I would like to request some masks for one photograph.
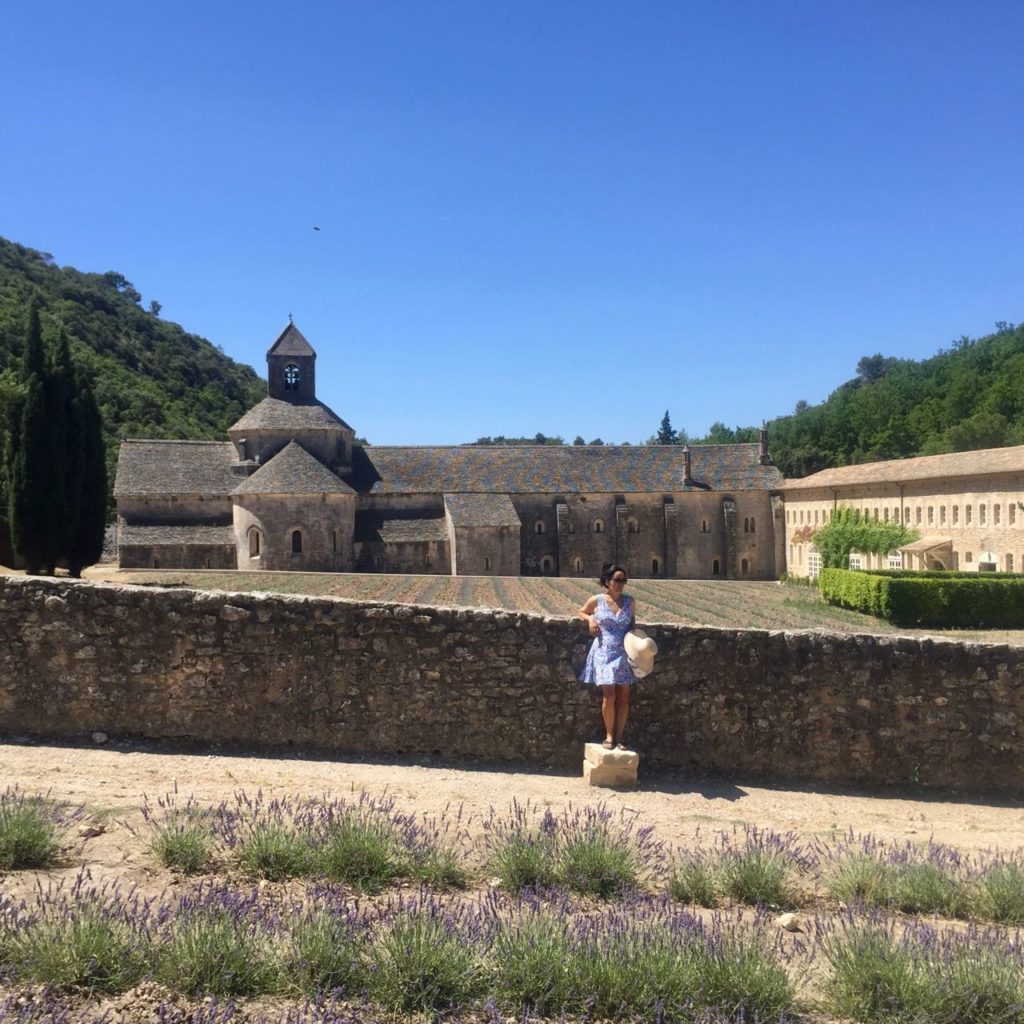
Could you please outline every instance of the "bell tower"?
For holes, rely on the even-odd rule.
[[[315,367],[316,353],[289,317],[289,323],[267,352],[268,374],[268,397],[296,405],[310,404],[316,401],[315,380]]]

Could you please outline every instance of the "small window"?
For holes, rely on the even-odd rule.
[[[969,504],[965,506],[965,525],[972,525],[973,515],[973,506]]]
[[[741,560],[741,574],[746,576],[749,572],[749,561],[745,558]]]
[[[993,525],[1001,525],[1001,505],[997,503],[993,505]]]
[[[651,569],[652,575],[657,576],[660,572],[660,566],[659,559],[655,558],[652,561]]]
[[[259,529],[251,529],[249,535],[249,557],[256,558],[260,557],[261,551],[261,535]]]
[[[904,509],[904,523],[909,524],[911,520],[911,512],[909,507]]]
[[[577,573],[583,573],[583,564],[582,559],[577,557],[574,561],[574,571]]]
[[[849,556],[849,568],[859,570],[864,568],[864,556],[859,553],[851,552]]]
[[[791,562],[795,562],[795,553],[794,546],[792,543],[790,546],[790,553],[789,557]]]
[[[337,529],[332,529],[332,549],[335,554],[338,550],[338,533]]]
[[[294,391],[299,389],[300,374],[298,366],[294,364],[288,364],[284,369],[284,382],[286,391]]]
[[[883,508],[883,522],[889,522],[890,516],[888,508]]]
[[[291,535],[291,551],[293,555],[302,554],[302,535],[300,530],[294,530]]]
[[[799,521],[802,526],[804,523],[804,510],[801,509],[799,515]]]
[[[428,552],[424,557],[424,562],[425,568],[429,569],[432,568],[432,560],[431,556]]]
[[[484,561],[484,566],[485,570],[491,570],[491,559],[489,556],[485,556]]]
[[[383,568],[384,560],[382,554],[378,554],[374,556],[374,564],[375,568],[379,569]]]
[[[875,507],[873,511],[873,517],[876,522],[879,521],[880,516],[879,515],[879,508]],[[886,514],[886,520],[888,517]]]
[[[537,520],[535,523],[535,534],[539,535],[545,533],[545,523],[541,520]]]
[[[575,526],[573,520],[568,521],[567,531],[570,535],[575,533]]]
[[[889,554],[888,559],[888,569],[901,570],[903,567],[903,556],[901,551],[894,551]]]
[[[553,559],[549,556],[544,556],[541,561],[541,571],[546,574],[551,573],[553,569]]]
[[[207,569],[211,569],[212,567],[211,559],[207,557],[205,566]]]
[[[814,512],[814,525],[819,525],[819,510],[816,509]],[[753,527],[751,526],[750,532],[753,532]]]
[[[965,563],[971,563],[975,560],[973,558],[973,554],[971,551],[965,552]]]
[[[959,519],[959,506],[953,504],[952,509],[952,522],[954,526],[958,525]]]
[[[811,550],[808,555],[807,561],[808,575],[810,579],[817,579],[820,573],[821,567],[821,554],[816,550]]]
[[[743,524],[744,533],[749,533],[749,518],[744,517],[744,522],[744,526]]]
[[[922,508],[918,506],[915,512],[915,521],[916,525],[921,525],[922,521]],[[932,521],[933,517],[933,509],[929,507],[929,525]]]
[[[629,517],[627,524],[627,529],[629,534],[639,534],[639,525],[637,519],[633,517]]]
[[[986,525],[987,519],[987,506],[984,504],[979,504],[979,525]]]
[[[1016,521],[1016,514],[1017,506],[1012,502],[1008,505],[1009,511],[1009,525],[1015,525]]]
[[[593,532],[596,534],[600,534],[604,532],[604,521],[599,518],[594,520],[593,525]]]
[[[701,533],[705,533],[705,534],[709,532],[709,525],[707,520],[701,520]]]
[[[939,521],[941,525],[945,525],[946,521],[946,507],[943,505],[939,507]]]
[[[712,575],[716,576],[720,575],[720,561],[714,558],[712,566]]]
[[[1006,572],[1014,572],[1014,557],[1012,553],[1008,553],[1006,556]]]
[[[927,510],[927,522],[929,526],[933,525],[934,521],[934,506],[929,506]]]
[[[153,567],[154,569],[158,569],[160,568],[160,564],[158,559],[154,557],[153,562]]]

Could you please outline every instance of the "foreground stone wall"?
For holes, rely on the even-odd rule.
[[[266,595],[213,594],[0,576],[0,733],[76,737],[99,729],[115,737],[187,738],[208,742],[313,747],[352,754],[429,752],[580,768],[583,742],[601,736],[593,693],[574,681],[589,642],[582,622],[484,610],[439,609]],[[1024,719],[1024,648],[916,639],[652,626],[660,651],[656,673],[637,687],[629,734],[646,766],[694,768],[727,774],[735,780],[781,778],[868,784],[915,783],[1018,795],[1024,788],[1021,724]]]

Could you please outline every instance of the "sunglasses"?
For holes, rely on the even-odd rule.
[[[610,582],[614,582],[624,584],[629,580],[625,577],[612,577]]]

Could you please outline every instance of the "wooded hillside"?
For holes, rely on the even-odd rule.
[[[903,360],[877,355],[862,358],[857,367],[857,376],[837,388],[826,401],[813,407],[800,403],[795,414],[778,418],[769,424],[771,457],[788,477],[797,477],[835,466],[940,453],[1024,444],[1024,324],[996,323],[996,333],[976,340],[963,337],[931,358],[923,361]]]
[[[87,273],[57,265],[51,256],[0,238],[0,388],[22,357],[30,301],[34,295],[40,297],[43,334],[52,337],[62,325],[67,333],[75,363],[90,376],[103,421],[109,480],[113,480],[117,446],[122,437],[224,439],[226,428],[265,395],[265,386],[252,368],[234,362],[208,341],[160,318],[157,302],[148,311],[140,307],[141,294],[119,272]]]

